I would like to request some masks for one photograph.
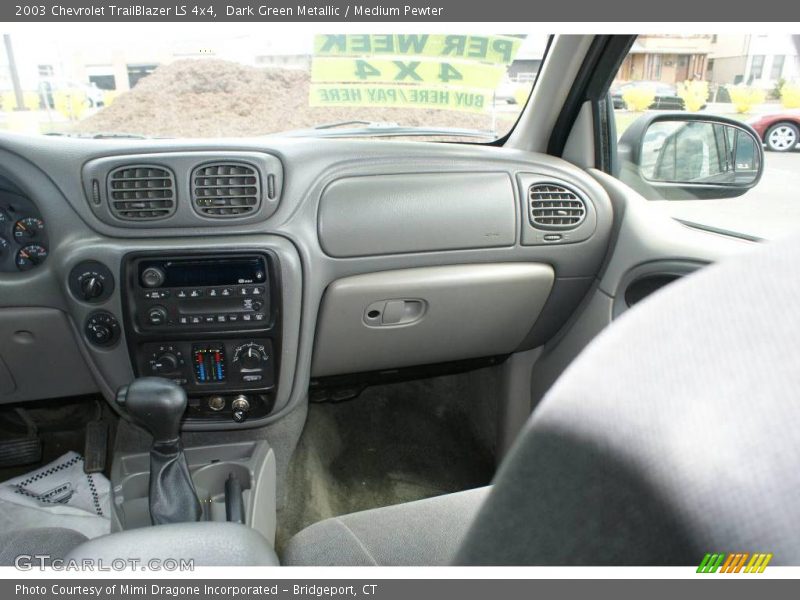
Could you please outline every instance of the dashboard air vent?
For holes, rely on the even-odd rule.
[[[176,208],[175,178],[172,171],[163,167],[147,165],[130,165],[113,169],[108,176],[108,195],[111,212],[118,218],[126,220],[151,220],[164,218],[172,215]]]
[[[584,200],[576,193],[570,189],[554,183],[538,183],[529,186],[529,217],[531,225],[543,229],[573,229],[582,223],[586,216],[586,206]]]
[[[254,167],[243,163],[226,162],[202,165],[192,172],[192,199],[195,209],[202,215],[221,218],[241,217],[254,212],[259,208],[261,193],[261,184],[258,170]]]

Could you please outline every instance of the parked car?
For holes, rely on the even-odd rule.
[[[754,119],[748,122],[758,134],[768,150],[779,152],[787,152],[795,149],[800,139],[800,110],[795,110],[766,115]]]
[[[648,108],[651,110],[685,110],[685,104],[683,99],[678,96],[676,87],[662,82],[654,81],[633,81],[612,88],[611,93],[614,109],[623,109],[627,108],[623,96],[624,92],[631,89],[640,88],[652,88],[655,92],[655,98],[652,104]]]
[[[516,84],[510,81],[505,81],[499,86],[495,92],[495,103],[500,104],[504,103],[512,105],[517,103],[515,92],[517,88]]]

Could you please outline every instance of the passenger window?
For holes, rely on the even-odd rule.
[[[639,35],[616,75],[610,91],[615,116],[619,170],[615,174],[666,213],[682,221],[751,238],[770,239],[800,229],[800,204],[795,197],[800,181],[800,36],[780,34],[762,35],[732,34],[720,35]],[[700,196],[659,194],[658,182],[740,183],[754,181],[760,168],[756,143],[765,149],[762,177],[758,184],[739,197],[726,198],[711,191]],[[728,118],[731,127],[702,121],[706,114]],[[753,128],[756,141],[737,125],[741,123]],[[662,120],[667,113],[675,114],[674,120]],[[646,184],[636,185],[634,179],[642,179]]]

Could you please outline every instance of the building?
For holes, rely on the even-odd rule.
[[[709,81],[721,85],[727,85],[744,83],[765,89],[773,89],[779,81],[800,81],[800,58],[797,53],[800,36],[775,34],[765,35],[742,35],[729,34],[713,36],[709,57],[708,74]]]
[[[199,52],[172,51],[163,44],[150,40],[132,41],[123,52],[114,44],[105,45],[96,39],[88,40],[78,37],[41,43],[41,40],[12,35],[15,60],[22,90],[37,91],[43,82],[49,82],[58,87],[68,87],[93,85],[102,90],[127,91],[143,77],[152,72],[157,66],[185,55],[199,55]],[[11,88],[7,56],[4,49],[0,49],[0,89],[6,90]]]
[[[675,84],[694,79],[702,79],[706,76],[708,58],[711,47],[712,35],[639,35],[617,73],[617,82],[634,81],[657,81],[669,84]]]
[[[539,71],[546,51],[549,36],[538,34],[524,36],[524,40],[521,45],[513,61],[509,67],[506,76],[508,80],[519,83],[525,83],[529,84],[534,81]]]

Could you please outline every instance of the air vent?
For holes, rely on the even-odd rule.
[[[217,163],[200,166],[192,172],[192,199],[195,209],[202,215],[221,218],[241,217],[254,212],[259,208],[261,193],[261,185],[258,171],[252,166],[242,163]]]
[[[529,218],[532,226],[544,229],[573,229],[582,223],[586,216],[586,205],[582,198],[571,190],[558,184],[548,183],[537,183],[529,187]]]
[[[147,165],[130,165],[111,170],[107,180],[110,209],[114,216],[126,220],[152,220],[165,218],[173,214],[176,208],[175,178],[173,172],[163,167]]]

